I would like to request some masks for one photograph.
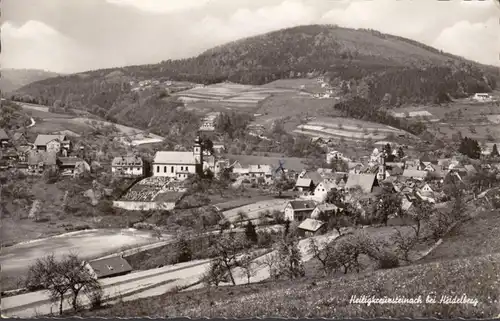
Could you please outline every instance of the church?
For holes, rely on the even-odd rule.
[[[180,180],[184,180],[191,174],[200,173],[203,169],[203,152],[200,138],[198,136],[195,140],[192,151],[183,152],[177,151],[158,151],[155,155],[152,166],[152,170],[153,176],[160,177],[165,177],[176,178]]]

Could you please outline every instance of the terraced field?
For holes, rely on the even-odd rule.
[[[323,118],[320,120],[311,121],[306,124],[297,126],[297,128],[292,132],[312,137],[333,138],[356,141],[365,140],[370,138],[374,140],[381,140],[385,139],[390,135],[409,135],[409,134],[401,130],[389,126],[352,119],[338,117],[334,118]]]

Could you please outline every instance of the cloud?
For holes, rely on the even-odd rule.
[[[491,18],[483,23],[471,23],[467,21],[461,21],[454,24],[454,25],[443,30],[436,39],[432,45],[445,51],[460,55],[466,58],[494,65],[500,65],[499,61],[500,45],[500,26],[497,18]]]
[[[188,10],[195,8],[199,8],[204,6],[210,2],[210,0],[105,0],[109,3],[117,5],[134,7],[134,8],[151,13],[155,13],[159,14],[166,13],[173,13],[180,12]]]
[[[31,20],[18,27],[8,22],[3,23],[1,27],[2,41],[2,55],[0,56],[1,66],[11,68],[27,68],[42,69],[60,72],[74,71],[74,68],[89,63],[88,54],[73,40],[63,35],[51,27],[39,21]]]
[[[306,5],[300,1],[292,0],[287,0],[277,5],[271,6],[267,6],[254,10],[244,8],[240,8],[231,15],[227,19],[223,19],[212,16],[207,16],[198,23],[191,27],[191,34],[204,41],[204,45],[213,45],[235,40],[293,26],[314,23],[317,17],[317,13],[314,7]]]

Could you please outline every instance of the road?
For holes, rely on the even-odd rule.
[[[198,282],[200,278],[210,263],[210,260],[198,260],[164,267],[160,268],[137,272],[122,276],[105,279],[101,280],[106,301],[115,302],[119,300],[127,301],[145,297],[160,295],[177,287],[183,287]],[[10,297],[2,298],[1,303],[2,315],[9,317],[17,317],[26,318],[53,313],[58,313],[58,305],[51,303],[47,291],[37,291]],[[66,301],[62,307],[66,310],[71,308]],[[88,300],[82,299],[82,304],[88,304]]]

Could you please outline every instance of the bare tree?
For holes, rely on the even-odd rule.
[[[247,278],[247,284],[250,284],[250,278],[254,276],[256,276],[255,275],[257,271],[257,265],[253,260],[251,256],[247,254],[238,262],[238,265],[241,269],[241,275]]]
[[[318,244],[316,240],[311,238],[308,251],[313,257],[321,263],[325,276],[331,271],[332,263],[333,262],[334,246],[333,242],[327,242],[327,241],[322,244]],[[322,245],[321,247],[320,249],[320,245]]]
[[[260,264],[268,268],[270,276],[272,279],[277,278],[277,274],[278,256],[276,252],[271,252],[263,257],[260,261]]]
[[[217,287],[220,283],[224,281],[225,277],[224,268],[221,264],[221,261],[217,260],[215,260],[211,262],[211,263],[208,267],[202,278],[203,281],[209,286],[213,285]]]
[[[400,229],[395,228],[396,233],[390,237],[391,239],[397,247],[396,252],[400,258],[407,262],[411,262],[409,255],[411,250],[415,247],[419,239],[414,229],[410,234],[403,234]]]
[[[49,292],[52,302],[59,302],[59,311],[62,315],[64,299],[69,295],[69,302],[74,310],[77,311],[79,307],[79,294],[84,293],[92,302],[92,297],[97,297],[100,292],[102,298],[102,289],[99,282],[91,273],[77,255],[73,254],[66,255],[59,261],[56,260],[53,254],[39,259],[30,267],[27,280],[26,281],[27,287],[42,287]]]
[[[278,262],[277,267],[278,276],[283,276],[290,279],[298,278],[304,276],[305,272],[303,264],[302,257],[300,250],[298,247],[298,242],[291,237],[287,237],[278,244],[277,254],[278,258]]]
[[[235,236],[235,234],[231,233],[230,234],[222,235],[219,240],[215,243],[214,248],[216,258],[215,260],[220,262],[218,264],[223,267],[230,278],[233,285],[236,285],[234,278],[231,268],[237,263],[237,256],[239,251],[245,248],[245,241],[240,238]]]

